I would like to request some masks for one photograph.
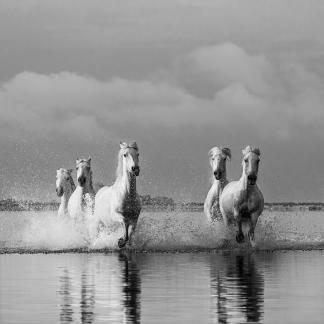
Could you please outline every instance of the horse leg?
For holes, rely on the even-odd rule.
[[[250,217],[250,228],[248,234],[248,235],[250,242],[251,246],[254,248],[256,244],[254,240],[254,232],[255,228],[259,215],[255,213],[252,213]]]
[[[123,237],[118,240],[118,244],[119,248],[123,248],[126,244],[129,239],[128,231],[129,227],[129,223],[124,221],[125,230],[125,234],[124,237]]]
[[[134,235],[136,229],[137,223],[138,222],[133,222],[130,228],[129,235],[129,241],[130,245],[132,243],[132,239]]]
[[[240,216],[237,218],[238,230],[236,237],[236,241],[239,243],[243,243],[244,241],[244,235],[242,229],[242,220]]]

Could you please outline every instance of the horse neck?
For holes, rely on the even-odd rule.
[[[61,206],[63,206],[64,210],[67,211],[68,206],[68,202],[73,192],[73,188],[68,186],[64,189],[64,192],[61,198]]]
[[[251,189],[251,185],[248,184],[248,181],[247,176],[244,172],[243,170],[242,173],[241,177],[239,181],[240,185],[240,188],[242,192],[246,197],[248,196]]]
[[[221,192],[227,184],[228,182],[226,172],[226,168],[221,179],[219,180],[217,180],[213,175],[213,186],[215,186],[220,193],[221,193]]]
[[[92,178],[92,175],[90,175],[90,177],[86,179],[86,183],[85,184],[83,188],[82,186],[82,194],[90,193],[90,194],[94,193]]]
[[[132,200],[135,200],[136,196],[136,176],[127,171],[125,167],[124,166],[122,174],[116,179],[115,185],[119,188],[119,192],[122,197],[123,198],[127,198],[126,197]]]

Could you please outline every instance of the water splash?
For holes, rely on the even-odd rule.
[[[88,229],[91,218],[84,224],[75,224],[69,219],[59,218],[55,212],[0,212],[0,252],[63,251],[75,250],[80,251],[96,251],[104,249],[113,250],[118,249],[117,243],[119,238],[123,236],[124,230],[122,224],[118,223],[108,231],[103,229],[94,241],[89,240]],[[235,228],[226,229],[220,221],[209,226],[203,213],[189,212],[159,212],[149,213],[143,212],[140,216],[132,244],[128,249],[161,251],[230,249],[251,250],[248,243],[238,244],[235,240]],[[320,212],[266,212],[260,218],[256,228],[256,249],[264,250],[287,249],[303,249],[324,248],[324,215]]]

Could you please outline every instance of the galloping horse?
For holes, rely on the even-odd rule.
[[[238,227],[238,231],[236,237],[237,243],[242,243],[244,240],[244,235],[242,231],[242,222],[249,222],[250,228],[248,234],[250,242],[253,247],[255,246],[254,237],[254,232],[257,221],[264,208],[264,199],[262,194],[256,183],[258,174],[258,170],[260,158],[260,149],[248,146],[242,151],[243,155],[242,166],[243,170],[241,178],[237,181],[234,181],[225,186],[220,198],[220,207],[223,218],[226,225],[236,221]]]
[[[209,223],[223,218],[219,207],[219,198],[223,189],[228,183],[226,175],[226,164],[227,158],[231,159],[231,152],[229,148],[217,147],[213,147],[209,152],[209,161],[213,171],[213,183],[207,195],[204,205],[204,211]]]
[[[137,142],[126,143],[121,141],[120,146],[120,150],[118,154],[118,163],[115,182],[111,187],[106,186],[100,189],[96,195],[95,200],[95,210],[94,214],[95,218],[95,230],[97,233],[99,224],[104,224],[107,228],[111,222],[122,222],[125,227],[125,235],[118,240],[118,246],[121,248],[125,246],[128,241],[130,241],[136,227],[138,218],[141,210],[141,205],[139,196],[136,191],[136,178],[139,174],[140,170],[139,165],[139,156]]]
[[[93,213],[94,203],[94,195],[95,195],[92,182],[91,157],[87,159],[80,159],[76,160],[77,180],[77,187],[71,196],[68,203],[68,210],[69,214],[75,221],[79,221],[83,220],[84,214],[88,215]]]
[[[60,196],[61,198],[61,202],[58,211],[58,215],[60,216],[64,216],[68,214],[68,202],[71,196],[75,189],[75,185],[73,180],[71,174],[73,170],[71,169],[67,169],[61,168],[57,170],[56,181],[56,192],[59,198]]]

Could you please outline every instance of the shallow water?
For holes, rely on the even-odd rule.
[[[93,242],[89,241],[87,234],[87,226],[76,226],[67,219],[61,219],[53,212],[0,212],[0,253],[14,251],[22,252],[41,251],[68,251],[72,249],[82,251],[107,249],[111,250],[118,249],[117,244],[118,239],[123,235],[123,227],[117,227],[116,231],[109,234],[105,233]],[[129,249],[135,249],[139,251],[167,251],[182,250],[189,251],[217,249],[242,250],[250,249],[249,243],[237,244],[235,240],[235,229],[227,231],[220,221],[211,226],[207,222],[203,213],[191,212],[165,212],[147,213],[143,212],[140,216],[132,245]],[[324,245],[324,213],[303,211],[293,212],[271,212],[265,211],[259,219],[255,232],[256,250],[299,249],[322,249]]]
[[[279,323],[324,323],[324,279],[324,251],[316,251],[284,251],[247,253],[218,251],[214,253],[133,253],[129,252],[111,253],[14,254],[0,254],[0,323],[11,323],[135,323]]]

